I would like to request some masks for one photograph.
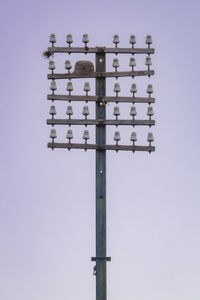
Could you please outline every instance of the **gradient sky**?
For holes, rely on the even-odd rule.
[[[0,299],[5,300],[81,300],[95,300],[95,278],[92,274],[93,263],[89,260],[95,253],[95,153],[91,151],[67,151],[59,149],[52,152],[46,145],[49,140],[49,128],[46,124],[50,103],[45,99],[49,91],[49,83],[46,77],[48,70],[48,61],[42,58],[42,52],[49,46],[48,39],[50,33],[56,33],[58,45],[65,45],[65,35],[72,32],[76,46],[81,44],[82,33],[88,33],[93,46],[112,46],[112,34],[119,33],[122,47],[127,47],[130,34],[136,34],[138,46],[144,46],[144,37],[151,33],[156,51],[153,57],[153,64],[156,74],[152,81],[156,96],[155,113],[156,125],[154,129],[156,152],[150,155],[146,153],[122,153],[108,152],[107,157],[107,213],[108,219],[107,254],[112,257],[112,262],[108,264],[108,300],[200,300],[200,210],[199,155],[200,151],[199,118],[200,105],[199,96],[199,51],[200,5],[199,1],[157,1],[138,0],[110,1],[81,0],[67,1],[50,1],[7,0],[0,3],[1,63],[1,107],[0,111],[1,133],[1,152],[0,249]],[[129,95],[130,81],[122,81],[123,95]],[[107,85],[107,92],[112,94],[113,82]],[[68,57],[65,53],[58,61],[58,65]],[[81,90],[83,85],[76,80],[76,89]],[[146,140],[146,131],[141,131],[141,139]],[[130,128],[124,131],[124,135],[128,137]],[[124,69],[126,69],[125,60],[119,56],[122,60]],[[138,85],[142,88],[143,81],[138,80]],[[65,110],[67,104],[62,104]],[[112,138],[109,132],[108,139]]]

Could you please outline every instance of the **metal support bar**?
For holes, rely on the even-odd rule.
[[[129,54],[152,54],[155,52],[154,48],[115,48],[97,47],[87,47],[89,48],[81,47],[48,47],[48,49],[47,51],[53,54],[54,53],[101,53],[99,52],[106,53],[110,53]]]
[[[88,144],[70,143],[54,143],[52,142],[47,144],[48,148],[52,148],[52,149],[56,148],[67,149],[77,149],[90,150],[88,149],[95,150],[99,150],[99,152],[103,152],[103,150],[126,151],[130,151],[134,152],[139,151],[153,152],[155,151],[155,147],[153,146],[146,146],[128,145],[108,145],[92,144]]]
[[[102,104],[106,104],[108,102],[113,102],[132,103],[146,103],[150,104],[151,103],[155,103],[155,98],[147,97],[122,97],[124,96],[112,97],[113,96],[104,97],[100,98],[96,96],[91,96],[69,95],[50,94],[48,95],[47,96],[47,100],[51,100],[54,101],[54,100],[61,101],[85,101],[92,102],[90,101],[96,102],[98,101],[104,103]]]
[[[93,119],[57,119],[51,118],[53,119],[47,119],[47,124],[50,125],[110,125],[119,126],[123,125],[136,126],[154,126],[155,124],[155,120],[123,120],[117,119],[119,120],[113,120]]]
[[[58,74],[58,73],[49,74],[48,73],[47,78],[51,80],[68,79],[90,78],[94,78],[111,77],[128,77],[147,76],[151,77],[150,76],[154,75],[154,70],[140,70],[136,71],[132,71],[114,72],[95,72],[90,75],[86,74],[86,75],[75,73],[62,73]]]

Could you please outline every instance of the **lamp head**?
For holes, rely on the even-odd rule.
[[[117,68],[119,67],[119,62],[117,58],[114,58],[113,60],[112,67]]]
[[[149,142],[153,142],[154,141],[154,137],[152,132],[149,132],[147,138],[148,143]]]
[[[146,38],[146,39],[145,43],[149,45],[152,44],[152,36],[151,35],[147,35]]]
[[[131,134],[130,141],[134,142],[137,141],[137,137],[136,132],[132,132]]]
[[[117,35],[116,33],[113,37],[113,42],[117,48],[117,45],[120,41],[118,33]]]
[[[115,83],[114,88],[114,92],[118,92],[116,93],[120,92],[120,87],[119,83]]]
[[[73,39],[72,34],[67,34],[66,39],[66,43],[70,44],[73,43]]]
[[[57,88],[56,81],[52,80],[54,81],[51,81],[50,89],[53,91],[57,90]]]
[[[89,38],[88,34],[83,34],[82,41],[82,42],[86,44],[89,43]]]
[[[56,43],[56,36],[54,33],[50,34],[49,41],[49,42],[53,44]]]
[[[119,131],[115,131],[114,136],[114,140],[117,142],[121,140],[120,133]]]
[[[131,35],[130,38],[129,43],[133,45],[136,43],[136,39],[135,35]]]
[[[132,93],[136,93],[137,91],[137,87],[135,83],[132,83],[130,91]]]
[[[136,62],[134,57],[131,57],[129,63],[130,68],[131,67],[135,67],[136,66]]]
[[[51,128],[50,134],[50,138],[55,139],[53,138],[57,138],[56,130],[53,128],[52,130]]]
[[[49,63],[49,70],[54,70],[56,68],[55,63],[53,60],[50,60]]]
[[[54,105],[53,104],[50,108],[49,114],[53,116],[56,115],[56,109]]]
[[[72,67],[70,60],[66,60],[65,63],[65,69],[66,69],[70,70]]]
[[[66,87],[67,91],[71,92],[72,90],[73,92],[73,85],[71,81],[70,80],[67,84],[67,89]]]

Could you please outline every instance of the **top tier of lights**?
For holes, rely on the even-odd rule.
[[[48,52],[52,54],[55,53],[64,53],[66,52],[70,54],[71,53],[86,53],[84,54],[91,53],[103,52],[106,53],[116,53],[114,54],[122,53],[126,53],[139,54],[143,53],[145,54],[149,54],[149,55],[154,53],[154,49],[152,47],[151,49],[152,39],[151,35],[147,35],[145,41],[147,47],[143,48],[136,48],[135,46],[136,42],[136,38],[135,35],[131,35],[129,40],[129,44],[132,46],[128,48],[121,48],[119,47],[120,39],[118,34],[113,35],[113,42],[114,46],[113,48],[99,47],[91,47],[89,46],[89,42],[90,42],[88,34],[83,34],[82,41],[84,45],[84,47],[72,47],[72,45],[74,41],[72,35],[73,34],[67,34],[66,39],[67,47],[58,47],[54,45],[57,43],[56,36],[53,32],[50,36],[49,41],[51,43],[51,47],[48,48]]]

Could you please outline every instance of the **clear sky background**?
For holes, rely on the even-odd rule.
[[[199,100],[199,50],[200,6],[199,1],[157,1],[138,0],[134,1],[79,1],[45,1],[12,1],[1,1],[0,15],[1,57],[1,102],[0,117],[1,129],[0,164],[1,168],[0,231],[0,300],[65,300],[95,300],[95,278],[92,274],[93,263],[89,260],[95,253],[95,153],[91,151],[71,151],[47,149],[50,128],[45,124],[48,117],[50,103],[46,100],[50,84],[47,80],[48,61],[42,58],[42,53],[49,45],[48,40],[50,32],[56,33],[58,45],[64,46],[66,33],[73,33],[75,44],[80,46],[83,32],[89,34],[92,46],[111,46],[113,34],[118,33],[121,39],[121,46],[127,48],[130,34],[135,34],[140,47],[144,46],[144,37],[151,33],[156,51],[153,57],[153,64],[156,74],[154,79],[144,81],[136,79],[139,89],[138,94],[144,96],[147,82],[153,83],[156,97],[155,112],[156,125],[154,129],[156,152],[150,155],[146,153],[122,153],[108,152],[107,157],[107,215],[108,219],[107,254],[112,257],[112,262],[108,264],[108,300],[200,300],[200,208],[199,155],[200,151],[199,118],[200,105]],[[123,95],[130,95],[129,91],[132,80],[120,80]],[[131,128],[122,129],[124,136],[123,142],[128,143]],[[57,64],[60,69],[68,55],[58,56]],[[144,143],[147,131],[138,130],[139,139]],[[127,70],[128,64],[123,57],[119,56],[122,69]],[[83,82],[75,81],[76,92],[81,93]],[[64,114],[67,104],[57,104],[57,109]],[[81,139],[83,128],[78,128],[76,132],[77,140]],[[113,80],[107,86],[107,92],[112,96]],[[65,129],[58,132],[59,140],[64,141]],[[72,62],[78,59],[91,59],[71,55]],[[109,131],[107,141],[111,140],[113,132]],[[81,112],[82,104],[73,107]],[[107,62],[109,70],[112,62],[110,58]]]

